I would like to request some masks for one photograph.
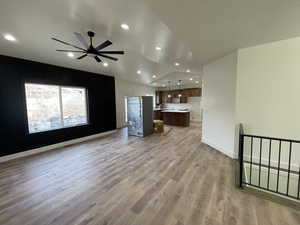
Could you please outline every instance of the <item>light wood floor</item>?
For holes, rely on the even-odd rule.
[[[175,225],[194,225],[198,224],[223,225],[241,224],[246,225],[300,225],[300,213],[291,209],[265,200],[259,199],[252,195],[244,193],[234,187],[234,162],[220,153],[202,144],[200,139],[201,133],[199,125],[194,124],[188,128],[174,128],[165,136],[155,135],[145,138],[127,137],[123,129],[111,136],[26,158],[0,164],[0,225],[42,225],[46,224],[67,225]]]

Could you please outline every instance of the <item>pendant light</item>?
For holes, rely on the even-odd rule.
[[[169,91],[167,97],[170,98],[171,98],[171,92],[170,94],[171,85],[171,81],[168,81],[168,87]]]
[[[181,98],[182,97],[181,90],[181,85],[182,81],[180,79],[178,83],[179,87],[179,91],[178,98]]]

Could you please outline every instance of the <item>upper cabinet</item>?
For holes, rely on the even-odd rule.
[[[200,97],[201,95],[201,88],[191,88],[189,89],[176,90],[168,91],[156,91],[156,104],[158,105],[166,103],[187,103],[188,101],[188,97]],[[178,96],[181,95],[181,97]]]
[[[188,102],[188,98],[189,97],[183,96],[181,97],[180,98],[180,103],[187,103]]]
[[[156,96],[155,94],[156,101],[156,105],[158,105],[162,104],[163,100],[163,98],[162,91],[156,91]]]
[[[200,97],[201,95],[201,88],[193,88],[191,89],[185,89],[184,92],[187,97]]]

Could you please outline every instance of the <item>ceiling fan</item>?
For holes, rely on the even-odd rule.
[[[90,44],[88,44],[84,38],[80,33],[74,32],[75,35],[78,40],[84,47],[85,48],[74,45],[58,39],[57,38],[53,38],[51,39],[61,43],[72,47],[77,49],[79,50],[55,50],[59,52],[81,53],[84,54],[80,56],[76,59],[81,59],[87,56],[93,57],[97,62],[102,62],[102,60],[98,57],[103,57],[112,60],[117,61],[118,59],[114,57],[109,56],[106,54],[124,54],[124,51],[100,51],[103,49],[113,44],[112,43],[112,42],[108,40],[100,44],[96,47],[93,46],[93,38],[95,35],[95,33],[91,31],[88,31],[87,34],[89,36],[90,40]]]

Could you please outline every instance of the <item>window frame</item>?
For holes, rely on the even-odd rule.
[[[26,126],[27,134],[31,135],[34,134],[42,133],[46,132],[53,131],[61,130],[71,128],[85,126],[90,125],[89,108],[88,93],[88,89],[85,87],[81,86],[65,85],[51,84],[27,81],[25,81],[23,85],[24,89],[25,108],[26,120]],[[58,87],[59,93],[59,97],[60,115],[62,126],[63,127],[57,128],[41,130],[41,131],[30,132],[29,126],[29,122],[27,106],[26,83],[27,84],[39,85],[50,86],[54,86]],[[86,123],[82,123],[74,125],[66,126],[64,124],[63,115],[63,111],[62,92],[62,88],[66,88],[83,89],[85,92],[85,103]]]

